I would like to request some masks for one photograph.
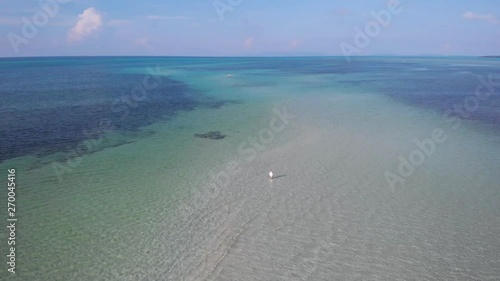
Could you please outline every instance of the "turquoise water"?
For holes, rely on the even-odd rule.
[[[2,115],[0,154],[0,169],[17,168],[18,272],[13,280],[238,280],[306,278],[317,280],[346,276],[385,281],[399,274],[419,279],[490,280],[499,274],[498,250],[500,165],[500,61],[493,59],[465,58],[360,58],[347,63],[341,58],[49,58],[0,60]],[[418,148],[414,141],[429,138],[437,127],[449,137],[412,174],[392,187],[385,181],[384,172],[398,174],[399,156],[407,157]],[[274,133],[272,141],[260,145],[251,161],[239,148],[251,148],[251,137],[257,138],[275,116],[273,109],[286,107],[297,117],[282,131]],[[259,174],[266,174],[271,165],[288,171],[274,189],[264,189]],[[241,170],[226,184],[213,185],[213,175],[226,170],[229,162],[238,163]],[[228,136],[221,140],[195,139],[194,134],[218,131]],[[491,95],[485,85],[477,96],[474,91],[492,74]],[[274,266],[260,272],[263,260]],[[0,239],[6,241],[7,233],[2,230]],[[406,263],[421,263],[422,269]],[[0,200],[6,202],[6,193],[1,193]],[[398,253],[396,246],[408,247]]]

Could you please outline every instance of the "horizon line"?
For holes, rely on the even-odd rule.
[[[291,58],[324,57],[341,58],[346,56],[340,55],[260,55],[230,56],[222,56],[184,55],[117,55],[51,55],[46,56],[8,56],[4,57],[0,56],[0,59],[32,58],[72,58],[87,57],[85,58],[93,57],[97,58],[102,57],[150,57],[161,58],[159,57],[168,58]],[[428,54],[430,55],[362,55],[350,56],[351,58],[376,57],[444,57],[500,57],[500,55],[434,55]]]

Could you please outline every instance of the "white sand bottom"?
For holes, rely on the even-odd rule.
[[[366,96],[359,99],[337,96],[330,99],[310,99],[292,103],[290,111],[297,115],[283,134],[252,161],[245,161],[234,151],[239,170],[224,187],[204,186],[179,211],[180,216],[176,224],[168,226],[165,236],[156,242],[170,244],[168,267],[157,275],[174,280],[453,280],[491,280],[500,275],[500,242],[497,234],[500,229],[498,192],[492,184],[500,182],[498,176],[484,168],[496,163],[481,157],[499,147],[485,141],[482,146],[468,147],[461,139],[462,134],[473,134],[464,127],[462,131],[448,131],[450,140],[441,147],[403,184],[394,189],[388,188],[384,176],[385,170],[396,171],[398,162],[397,155],[410,153],[414,149],[413,138],[426,137],[438,123],[433,115],[394,105],[393,111],[383,111],[391,101],[380,97]],[[475,166],[471,168],[453,162],[457,150]],[[271,181],[267,177],[269,167],[277,177]],[[481,181],[471,175],[482,170]],[[407,119],[392,118],[404,112]]]

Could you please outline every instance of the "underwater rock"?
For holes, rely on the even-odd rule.
[[[227,136],[223,134],[219,131],[212,131],[207,133],[201,134],[195,134],[195,137],[201,138],[214,139],[219,140],[217,139],[222,139],[226,137]]]

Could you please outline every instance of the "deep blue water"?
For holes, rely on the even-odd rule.
[[[158,63],[147,59],[119,58],[30,58],[26,59],[0,59],[0,94],[1,98],[0,115],[0,161],[29,154],[44,155],[61,151],[68,151],[78,143],[89,138],[99,138],[105,131],[133,132],[141,127],[173,116],[180,111],[192,110],[198,106],[218,107],[225,102],[209,99],[181,82],[162,76],[160,80],[150,79],[149,84],[158,86],[147,89],[134,95],[134,87],[142,87],[143,80],[146,75],[122,72],[121,69],[133,67],[142,68],[150,67],[154,69]]]
[[[486,78],[489,74],[497,84],[496,91],[465,116],[456,114],[460,118],[475,120],[495,130],[500,129],[500,59],[490,58],[454,57],[447,58],[433,57],[424,58],[408,57],[366,57],[354,58],[350,63],[341,57],[255,58],[203,58],[133,57],[68,57],[64,58],[30,58],[0,59],[0,161],[24,155],[43,155],[67,150],[88,137],[82,131],[98,128],[102,120],[110,121],[114,130],[122,132],[133,132],[142,126],[166,119],[181,111],[192,110],[199,106],[218,108],[227,101],[208,99],[202,93],[179,81],[163,76],[158,87],[148,91],[144,99],[137,102],[130,99],[132,90],[142,84],[145,74],[126,73],[123,69],[164,66],[194,73],[200,71],[221,71],[229,73],[252,70],[258,71],[271,71],[278,75],[333,75],[336,83],[361,90],[387,95],[396,100],[411,105],[443,112],[452,109],[454,105],[463,105],[466,99],[474,94],[476,87],[480,85],[479,76]]]

